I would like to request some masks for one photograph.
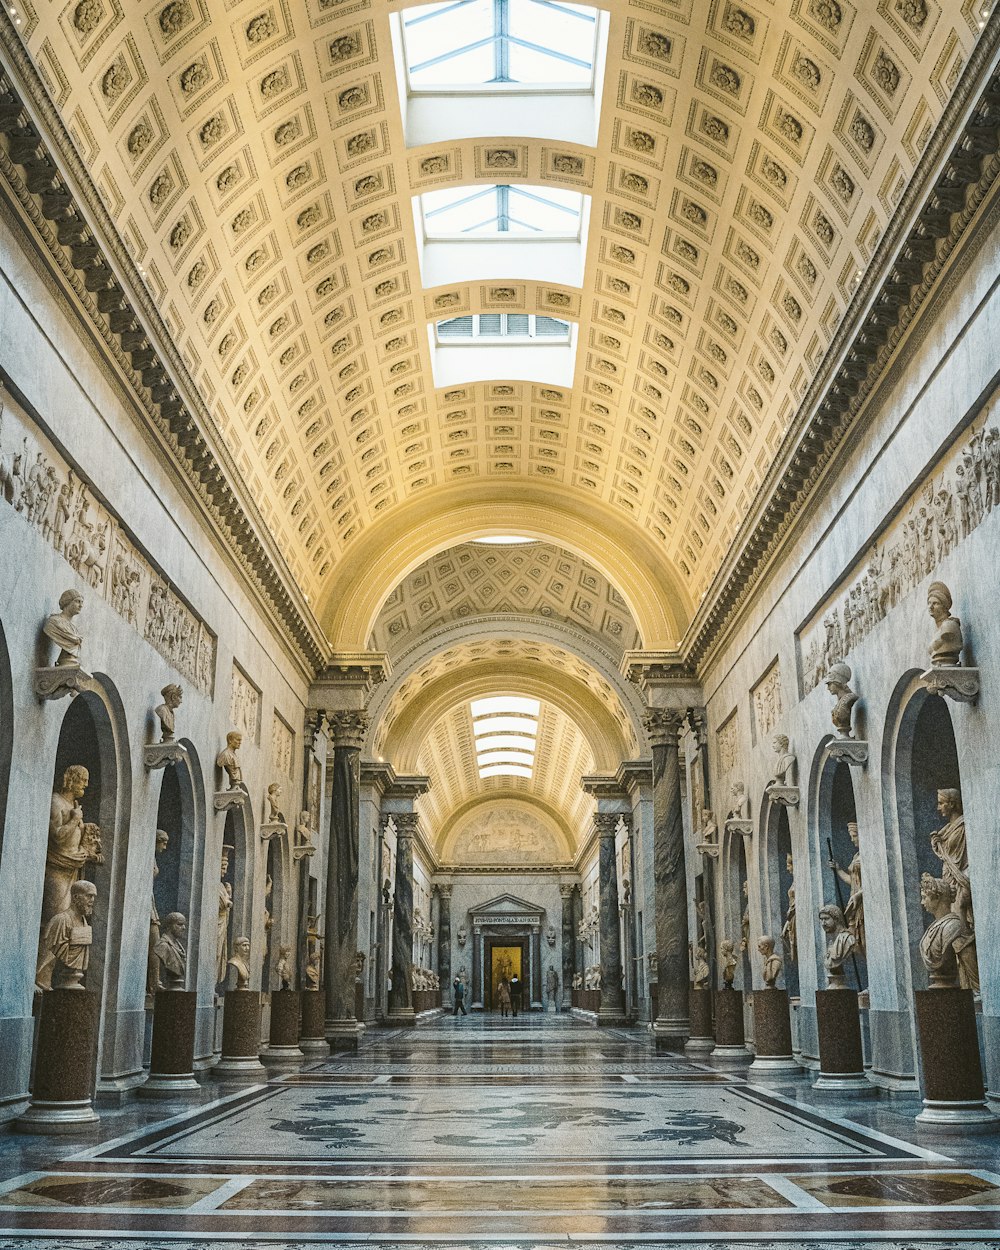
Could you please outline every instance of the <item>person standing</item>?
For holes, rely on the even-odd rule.
[[[512,1012],[512,1016],[516,1019],[521,1004],[522,986],[519,978],[515,972],[509,983],[509,994]]]
[[[465,989],[464,984],[457,976],[453,983],[453,1015],[457,1016],[460,1010],[463,1016],[468,1014],[464,1005]]]
[[[508,982],[505,978],[500,981],[497,991],[497,1001],[500,1008],[502,1018],[506,1018],[510,1014],[511,1006],[511,994]]]

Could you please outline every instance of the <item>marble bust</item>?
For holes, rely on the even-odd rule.
[[[228,968],[232,970],[235,975],[236,989],[244,990],[249,988],[250,970],[249,965],[251,950],[251,944],[249,938],[242,936],[235,938],[232,953],[228,961]]]
[[[175,683],[170,683],[162,688],[161,693],[163,702],[154,709],[154,714],[161,724],[161,742],[169,742],[174,739],[175,731],[175,714],[183,699],[183,691],[181,686]]]
[[[707,987],[710,976],[710,970],[707,953],[704,945],[700,943],[693,947],[692,956],[692,980],[695,989],[703,989]]]
[[[773,775],[768,786],[789,787],[794,785],[794,773],[796,761],[795,754],[789,750],[789,738],[783,734],[774,736],[773,743],[776,759]]]
[[[731,806],[727,816],[727,820],[742,821],[749,818],[749,798],[746,792],[745,784],[741,781],[736,781],[731,785],[730,796]]]
[[[52,989],[83,989],[93,938],[91,923],[98,889],[90,881],[78,880],[71,885],[69,906],[50,919],[44,932],[43,945],[51,956],[50,984]]]
[[[291,979],[290,954],[290,946],[284,945],[279,947],[276,968],[276,973],[280,989],[285,990],[290,987]]]
[[[855,951],[856,945],[855,937],[847,927],[841,909],[833,904],[827,904],[820,908],[819,915],[821,926],[828,938],[826,958],[825,962],[828,975],[828,989],[846,989],[846,983],[843,964]]]
[[[161,985],[164,990],[181,991],[185,988],[187,957],[184,941],[187,926],[185,916],[178,912],[171,912],[165,916],[162,922],[160,937],[154,945],[153,952],[159,964]]]
[[[765,988],[774,989],[778,978],[781,973],[783,964],[781,958],[775,952],[775,940],[769,936],[762,936],[759,940],[757,946],[758,951],[762,958],[762,972]]]
[[[296,858],[312,855],[316,849],[313,839],[313,832],[310,826],[310,814],[308,810],[302,810],[299,815],[298,821],[295,827],[294,853]]]
[[[850,667],[839,661],[831,666],[825,679],[828,690],[835,696],[836,702],[831,714],[831,719],[838,736],[842,738],[853,738],[852,721],[853,708],[859,697],[852,689],[850,685],[852,674]]]
[[[268,810],[268,824],[285,824],[284,815],[280,808],[281,786],[276,782],[270,784],[267,789],[266,799]]]
[[[937,630],[929,648],[932,667],[952,667],[961,665],[961,654],[963,646],[963,636],[959,619],[951,615],[952,597],[948,588],[943,582],[935,581],[928,587],[927,602],[928,611],[935,623]]]
[[[230,731],[226,737],[226,746],[217,756],[216,765],[226,773],[229,781],[229,790],[246,789],[242,777],[242,772],[237,753],[242,743],[242,734],[236,731]]]
[[[43,624],[43,633],[59,648],[54,667],[79,667],[82,637],[73,619],[81,612],[83,605],[83,596],[76,589],[68,589],[61,594],[59,600],[59,611],[50,615]]]
[[[719,950],[722,969],[722,977],[725,988],[732,989],[737,965],[734,942],[727,938],[721,940]]]
[[[948,880],[935,878],[930,873],[923,873],[920,880],[920,900],[922,908],[934,918],[921,938],[919,947],[922,960],[928,972],[930,989],[952,988],[960,985],[961,975],[960,957],[955,946],[969,935],[962,918],[953,910],[954,892]]]

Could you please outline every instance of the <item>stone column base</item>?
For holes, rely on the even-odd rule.
[[[153,1021],[151,1059],[148,1079],[137,1091],[139,1096],[150,1098],[167,1098],[202,1089],[193,1074],[197,1002],[196,991],[159,990],[155,995]]]
[[[415,1027],[416,1021],[416,1014],[412,1008],[406,1008],[398,1011],[389,1013],[386,1018],[386,1024],[390,1027]],[[476,1004],[472,1004],[472,1010],[477,1010]],[[482,1010],[481,1003],[478,1009]]]
[[[745,1039],[743,1018],[744,996],[742,992],[729,987],[715,992],[716,1045],[711,1053],[711,1061],[718,1063],[749,1063],[751,1056],[745,1045]]]
[[[654,1043],[657,1050],[672,1050],[677,1051],[683,1048],[689,1034],[689,1020],[682,1018],[669,1018],[660,1016],[654,1020],[651,1027]]]
[[[325,1036],[331,1053],[355,1052],[359,1048],[361,1036],[364,1032],[365,1026],[354,1019],[328,1021],[325,1026]]]
[[[222,1057],[213,1070],[213,1076],[226,1080],[256,1080],[266,1079],[266,1071],[258,1057],[260,1042],[260,996],[257,991],[245,990],[229,990],[224,994],[223,1018]]]
[[[331,1052],[325,1036],[325,996],[319,991],[307,991],[301,991],[301,1006],[299,1047],[303,1054],[311,1058],[326,1057]]]
[[[923,1082],[923,1110],[915,1117],[918,1124],[938,1131],[973,1132],[989,1132],[1000,1124],[985,1102],[985,1091],[979,1052],[976,1018],[972,991],[955,988],[915,991],[916,1017]]]
[[[691,1054],[706,1054],[712,1051],[715,1044],[712,1015],[712,992],[710,988],[692,987],[689,992],[690,1034],[684,1046],[685,1052]]]
[[[767,989],[753,992],[755,1058],[749,1070],[752,1077],[786,1077],[800,1072],[800,1066],[793,1057],[788,995],[786,991],[777,989]]]
[[[298,1043],[300,1024],[300,992],[292,989],[272,991],[269,1042],[260,1057],[267,1063],[277,1066],[297,1066],[304,1060],[304,1054]]]
[[[97,1125],[99,1118],[93,1107],[93,1084],[100,1011],[100,995],[95,991],[63,989],[54,989],[43,992],[31,1103],[16,1123],[18,1130],[30,1133],[68,1134],[87,1131]]]
[[[814,1090],[831,1093],[849,1091],[856,1095],[863,1094],[877,1095],[878,1091],[867,1079],[864,1072],[859,1010],[857,992],[845,989],[826,989],[815,993],[820,1062],[820,1074],[811,1086]]]

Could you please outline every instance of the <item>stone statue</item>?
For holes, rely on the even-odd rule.
[[[229,918],[233,905],[233,892],[231,883],[225,880],[229,867],[229,856],[234,847],[226,845],[222,848],[218,905],[217,934],[216,982],[219,984],[225,981],[227,973],[227,945]]]
[[[65,770],[60,787],[55,790],[51,800],[41,920],[42,931],[52,917],[69,909],[71,888],[82,876],[87,865],[91,863],[103,864],[100,829],[96,824],[85,822],[81,803],[89,783],[89,771],[81,765],[73,765]],[[45,970],[49,965],[44,949],[39,949],[39,985],[46,989],[48,980]]]
[[[290,951],[290,947],[286,945],[279,946],[277,963],[276,964],[276,973],[280,989],[284,990],[290,988],[291,980]]]
[[[242,743],[242,734],[237,731],[230,731],[226,737],[226,747],[217,756],[216,765],[225,771],[228,777],[230,790],[246,789],[242,777],[242,771],[238,759],[237,753]]]
[[[321,976],[321,948],[317,939],[312,939],[308,950],[305,973],[306,990],[315,991],[320,990]]]
[[[749,882],[748,878],[743,880],[742,887],[743,896],[746,902],[741,919],[741,940],[740,949],[743,953],[749,950],[750,927]]]
[[[935,581],[928,587],[927,598],[928,611],[938,628],[929,648],[932,667],[961,666],[961,654],[963,647],[963,636],[959,619],[951,615],[952,597],[948,588],[943,582]]]
[[[307,809],[300,812],[298,821],[295,827],[295,840],[293,850],[293,857],[297,859],[314,854],[316,849],[313,839],[313,832],[310,826],[310,814]]]
[[[950,882],[954,892],[954,910],[962,919],[969,933],[974,933],[974,919],[969,874],[965,824],[961,795],[959,789],[947,788],[938,790],[938,813],[947,820],[944,826],[930,835],[930,845],[935,855],[942,861],[944,879]]]
[[[550,1005],[553,1009],[556,1005],[559,986],[559,977],[554,965],[550,964],[549,968],[546,974],[546,990]]]
[[[235,938],[232,953],[229,958],[227,968],[232,969],[235,976],[235,988],[239,990],[249,989],[250,969],[249,965],[251,950],[251,944],[249,938],[242,936]]]
[[[181,686],[175,683],[170,683],[162,688],[161,693],[163,702],[154,709],[154,714],[160,722],[161,730],[161,742],[173,741],[175,733],[175,714],[183,699],[183,691]]]
[[[180,912],[170,912],[163,918],[162,932],[156,943],[153,952],[158,964],[162,989],[173,991],[183,991],[185,986],[187,958],[184,940],[186,933],[186,919]]]
[[[775,952],[775,943],[773,938],[769,936],[763,936],[758,940],[757,948],[762,958],[762,974],[766,989],[775,989],[777,980],[781,973],[783,964],[781,958]]]
[[[557,937],[557,933],[555,928],[553,925],[549,925],[546,934],[546,940],[551,949],[556,945]]]
[[[717,844],[718,838],[718,833],[717,824],[712,809],[705,808],[702,815],[702,824],[700,844],[713,845]]]
[[[466,925],[462,922],[457,931],[457,942],[460,949],[465,947],[468,937],[468,933]]]
[[[737,965],[734,942],[727,938],[720,941],[719,952],[724,988],[732,989]]]
[[[583,977],[581,973],[577,972],[573,976],[571,984],[571,989],[576,990],[583,988]]]
[[[632,897],[631,898],[632,887],[631,882],[629,877],[624,877],[621,879],[619,892],[620,898],[620,907],[627,908],[631,907]]]
[[[50,615],[43,624],[43,632],[59,649],[55,663],[56,667],[79,667],[82,637],[74,622],[74,618],[79,614],[83,606],[83,598],[79,591],[71,589],[63,592],[59,599],[59,611]]]
[[[43,945],[50,957],[50,984],[52,989],[83,989],[93,938],[91,922],[97,895],[97,887],[89,881],[78,880],[71,884],[69,906],[54,915],[46,926],[43,937]]]
[[[737,781],[732,784],[730,793],[731,799],[731,806],[726,819],[741,821],[749,818],[749,797],[746,792],[745,786],[742,781]]]
[[[268,809],[268,815],[267,820],[269,824],[286,824],[283,813],[280,809],[281,789],[279,783],[275,782],[268,785],[266,797]]]
[[[854,820],[847,825],[849,835],[855,848],[855,853],[848,868],[844,869],[833,859],[829,860],[829,865],[837,875],[850,889],[850,895],[844,910],[844,915],[847,926],[854,937],[858,953],[862,955],[866,954],[865,921],[860,859],[858,825]]]
[[[796,757],[789,749],[789,740],[786,735],[780,734],[773,739],[773,745],[776,756],[774,773],[768,786],[788,787],[795,786],[794,776]]]
[[[838,906],[827,904],[820,908],[819,915],[821,926],[828,937],[826,960],[829,989],[847,989],[843,966],[844,962],[854,953],[856,944],[854,936],[846,925],[843,913]]]
[[[155,837],[155,850],[152,874],[154,885],[154,891],[151,896],[151,905],[147,968],[147,994],[155,994],[156,990],[162,988],[158,962],[155,949],[160,938],[161,926],[155,896],[155,881],[159,874],[159,869],[155,858],[166,849],[169,843],[169,836],[165,830],[157,830]]]
[[[920,941],[920,954],[929,975],[929,985],[931,989],[962,987],[979,990],[978,969],[974,962],[969,966],[968,954],[971,948],[966,941],[970,936],[960,916],[953,910],[954,890],[949,880],[934,878],[930,873],[923,873],[920,882],[920,904],[933,918]]]
[[[788,873],[793,877],[787,892],[787,898],[788,902],[784,924],[782,930],[782,940],[788,952],[789,959],[794,963],[797,959],[796,893],[794,882],[792,855],[788,854],[786,858],[786,865]]]
[[[835,696],[836,702],[831,714],[831,719],[838,736],[842,738],[853,738],[852,721],[853,708],[859,697],[850,686],[852,671],[846,663],[838,662],[831,666],[825,679],[828,690]]]
[[[710,968],[705,946],[701,942],[692,949],[692,980],[695,989],[703,989],[707,987],[710,976]]]

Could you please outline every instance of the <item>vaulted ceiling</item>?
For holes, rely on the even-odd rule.
[[[765,0],[617,0],[611,5],[602,110],[595,147],[508,133],[406,148],[390,25],[401,6],[381,0],[159,0],[136,7],[114,0],[78,0],[45,8],[36,0],[11,0],[12,17],[69,134],[303,592],[330,621],[355,549],[376,580],[379,552],[458,489],[528,499],[541,509],[558,495],[615,535],[620,552],[638,551],[672,608],[663,636],[677,638],[733,539],[971,54],[981,27],[981,0],[793,0],[780,10]],[[423,290],[410,197],[427,189],[504,180],[567,187],[592,195],[589,242],[581,287],[495,278]],[[573,386],[547,386],[510,377],[435,390],[426,324],[443,316],[497,309],[546,313],[577,321],[579,346]],[[389,570],[362,637],[401,573]],[[548,536],[567,547],[572,526],[552,524]],[[405,574],[446,542],[410,557]]]

